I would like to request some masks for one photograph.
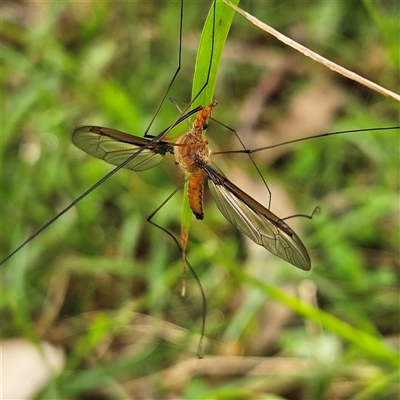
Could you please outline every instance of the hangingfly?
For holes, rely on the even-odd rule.
[[[112,129],[94,126],[87,126],[79,128],[73,134],[72,141],[79,148],[87,153],[114,165],[120,165],[134,154],[141,151],[138,155],[126,164],[124,168],[136,171],[144,171],[157,165],[167,153],[174,154],[176,162],[185,171],[189,174],[188,198],[191,209],[197,219],[204,219],[203,204],[204,178],[208,177],[208,185],[213,198],[223,216],[240,231],[256,243],[262,246],[275,255],[301,269],[308,271],[311,267],[311,261],[307,251],[300,239],[286,223],[231,182],[218,170],[213,167],[211,157],[212,153],[202,132],[207,129],[207,120],[218,102],[214,101],[207,107],[201,106],[189,132],[179,138],[175,144],[162,141],[154,142],[149,145],[150,139],[134,136]]]

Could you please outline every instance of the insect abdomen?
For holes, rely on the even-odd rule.
[[[190,207],[197,219],[202,220],[204,216],[203,209],[204,178],[205,173],[202,169],[198,172],[190,174],[188,189],[188,198]]]

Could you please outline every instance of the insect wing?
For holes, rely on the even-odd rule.
[[[129,158],[141,148],[149,143],[148,139],[127,134],[122,132],[107,128],[92,126],[84,126],[74,131],[72,138],[72,142],[79,148],[89,154],[117,166]],[[124,168],[136,171],[143,171],[152,168],[161,162],[164,156],[168,152],[173,153],[173,146],[165,142],[158,142],[152,144],[129,162]]]
[[[300,239],[291,229],[287,224],[224,177],[212,168],[207,167],[206,170],[209,177],[208,184],[213,198],[224,217],[229,221],[240,231],[256,243],[262,246],[275,255],[297,267],[304,270],[310,270],[311,266],[310,258],[306,249]]]

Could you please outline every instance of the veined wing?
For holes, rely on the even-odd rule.
[[[141,148],[149,143],[149,139],[138,137],[112,129],[95,126],[85,126],[75,130],[72,137],[72,142],[79,148],[89,154],[117,166],[129,158]],[[166,142],[161,141],[152,144],[129,162],[124,168],[136,171],[143,171],[151,168],[157,165],[163,158],[167,152],[172,153],[174,150],[172,145]]]
[[[212,195],[220,211],[228,221],[229,221],[243,233],[256,243],[262,246],[275,255],[297,267],[304,270],[310,270],[311,266],[310,258],[306,249],[300,239],[286,223],[236,186],[214,169],[207,165],[202,165],[208,176],[208,184]]]

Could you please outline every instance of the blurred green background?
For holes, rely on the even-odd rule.
[[[242,237],[220,214],[207,193],[204,222],[192,222],[187,255],[203,286],[208,303],[204,360],[196,360],[203,304],[197,283],[189,273],[186,298],[180,298],[182,267],[179,251],[169,237],[146,222],[146,218],[184,179],[171,156],[155,169],[140,173],[120,171],[2,266],[2,338],[25,337],[34,342],[44,340],[61,347],[67,356],[64,368],[38,396],[42,398],[179,398],[392,399],[398,394],[399,284],[399,130],[383,132],[351,134],[305,142],[255,154],[254,158],[272,193],[271,210],[281,217],[300,213],[310,214],[317,205],[322,211],[311,220],[300,218],[288,220],[309,249],[313,267],[310,273],[299,271]],[[2,6],[2,168],[1,249],[3,257],[113,168],[72,146],[70,136],[76,127],[87,124],[111,127],[140,136],[147,126],[176,69],[178,53],[179,2],[40,2],[4,2]],[[212,116],[236,130],[249,149],[329,131],[399,125],[398,103],[342,78],[289,49],[236,15],[225,48],[215,92],[219,104]],[[249,1],[239,4],[243,9],[320,54],[394,91],[399,88],[399,5],[393,2]],[[169,95],[188,104],[199,37],[210,3],[201,1],[186,1],[184,10],[183,67]],[[233,182],[267,206],[269,193],[246,155],[215,156],[216,163]],[[178,194],[156,215],[155,221],[179,235],[182,196]],[[229,130],[211,121],[207,134],[214,151],[241,148]],[[180,115],[172,103],[165,102],[149,133],[157,134]],[[298,299],[320,308],[320,312],[301,305]],[[173,134],[183,134],[187,128],[183,123]]]

